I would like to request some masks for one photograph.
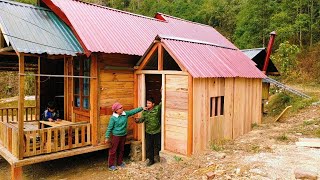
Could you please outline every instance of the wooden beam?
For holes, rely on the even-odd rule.
[[[188,77],[188,124],[187,135],[188,133],[187,142],[187,156],[191,156],[193,151],[193,78],[190,74]]]
[[[52,160],[59,159],[67,157],[69,157],[77,155],[84,154],[101,150],[110,148],[110,145],[100,145],[96,146],[89,146],[63,151],[47,154],[37,156],[26,158],[22,160],[17,161],[13,164],[15,168],[16,167],[20,167],[24,166]],[[131,143],[127,141],[126,144],[127,144]]]
[[[145,133],[145,123],[142,123],[141,137],[142,145],[142,161],[145,161],[146,159],[146,150]],[[145,76],[144,74],[140,75],[142,76],[141,80],[142,80],[141,84],[142,84],[141,90],[140,94],[141,92],[142,103],[142,107],[145,107],[146,103],[146,91]]]
[[[69,93],[68,87],[69,89],[68,84],[68,77],[64,77],[64,119],[67,120],[68,116],[68,94],[69,96],[68,91]],[[68,59],[65,55],[64,58],[64,74],[65,76],[70,75],[67,73],[69,72],[68,69],[69,71],[68,67],[69,69],[68,63],[69,65],[68,60]]]
[[[0,55],[5,55],[16,56],[19,54],[16,52],[0,52]],[[31,54],[24,54],[25,57],[39,57],[39,55]],[[40,56],[43,57],[45,56]]]
[[[5,41],[4,36],[1,30],[0,31],[0,49],[5,47]]]
[[[17,167],[11,166],[11,180],[20,180],[24,179],[22,178],[22,174],[23,170],[22,172],[22,167]]]
[[[173,71],[167,70],[163,71],[153,70],[138,70],[134,73],[139,74],[157,74],[162,75],[160,74],[175,75],[189,75],[189,73],[181,71]]]
[[[134,107],[138,107],[138,78],[136,73],[134,73]],[[136,123],[135,122],[133,131],[134,139],[137,140],[138,138],[138,124]]]
[[[25,61],[24,57],[24,53],[20,53],[19,56],[19,90],[18,109],[18,137],[19,143],[18,141],[19,152],[18,157],[19,159],[23,159],[24,151],[24,129],[23,131],[24,125],[24,118],[23,120],[24,114],[24,108],[25,88],[24,90],[25,84],[25,76],[21,74],[24,74],[24,65]]]
[[[162,89],[161,93],[162,97],[161,103],[162,101],[161,112],[161,151],[162,151],[166,150],[164,148],[165,142],[164,144],[165,138],[165,100],[166,102],[165,93],[165,87],[166,89],[165,85],[166,75],[164,74],[162,74]]]
[[[10,47],[5,47],[0,49],[0,52],[6,52],[13,51],[14,50],[12,46],[8,46]]]
[[[157,47],[158,49],[158,44],[154,44],[150,51],[148,53],[142,61],[138,69],[139,70],[140,70],[144,69],[147,64],[150,60],[152,56],[156,51]]]
[[[164,64],[163,56],[164,52],[163,54],[163,48],[161,44],[162,43],[158,43],[158,70],[161,71],[163,70],[163,62]]]
[[[170,49],[163,44],[162,44],[164,49],[169,53],[169,54],[175,61],[178,65],[182,71],[187,71],[185,67],[181,64],[177,57],[170,51]]]
[[[36,118],[37,120],[41,120],[40,107],[40,88],[41,90],[40,83],[40,77],[39,75],[36,79],[36,87],[35,92],[36,90],[35,94],[36,102]],[[41,59],[42,58],[38,57],[38,63],[37,61],[38,65],[37,74],[40,74],[41,67],[40,63],[41,65]]]
[[[98,78],[93,78],[95,79],[90,79],[90,121],[92,129],[91,128],[92,138],[92,143],[93,145],[97,145],[98,143],[98,110],[99,106],[98,101]],[[98,77],[98,62],[96,53],[91,55],[91,59],[90,76],[93,77]]]

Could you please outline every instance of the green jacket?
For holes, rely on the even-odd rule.
[[[141,107],[128,111],[124,111],[122,115],[119,116],[118,114],[114,113],[113,114],[110,119],[107,130],[104,137],[109,138],[110,136],[111,131],[113,135],[116,136],[122,136],[127,135],[128,117],[138,113],[142,111],[144,109]]]
[[[161,130],[161,103],[158,105],[154,106],[154,107],[152,110],[148,111],[144,111],[142,112],[142,116],[139,120],[138,123],[146,122],[145,123],[146,133],[151,134],[156,134],[160,132]]]

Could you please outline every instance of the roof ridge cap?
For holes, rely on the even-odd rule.
[[[191,39],[179,37],[171,36],[161,35],[157,35],[155,39],[166,39],[180,41],[192,43],[199,44],[214,46],[222,48],[234,50],[239,50],[235,48],[234,48],[221,45],[205,41],[198,40],[194,39]]]

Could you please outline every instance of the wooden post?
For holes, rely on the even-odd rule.
[[[68,87],[69,83],[68,85],[68,77],[64,77],[64,119],[67,120],[68,118],[68,92],[69,92]],[[69,66],[68,59],[65,55],[64,57],[64,75],[67,76],[68,76],[68,72],[69,72],[68,70]]]
[[[158,45],[158,70],[161,71],[163,70],[163,48],[160,42]]]
[[[38,76],[36,78],[36,90],[35,94],[36,102],[36,120],[41,120],[40,107],[40,87],[41,89],[40,85],[41,87],[40,80],[40,76]],[[37,71],[38,75],[42,74],[41,73],[40,71],[41,65],[40,67],[41,61],[40,63],[41,59],[39,55],[38,60],[38,69]]]
[[[98,108],[99,106],[97,102],[98,102],[97,95],[98,97],[98,69],[97,56],[96,54],[92,54],[91,57],[91,65],[90,76],[95,78],[90,79],[90,122],[92,129],[92,145],[97,145],[98,143]]]
[[[137,107],[138,105],[138,78],[136,73],[134,73],[134,107]],[[138,140],[138,124],[136,123],[134,123],[134,127],[133,132],[135,141],[136,140]]]
[[[4,48],[5,44],[5,42],[3,34],[1,30],[0,31],[0,49]]]
[[[75,122],[75,120],[73,110],[74,93],[73,84],[74,86],[73,81],[73,77],[69,78],[68,77],[69,91],[70,92],[68,92],[70,96],[69,97],[68,104],[68,108],[69,112],[68,113],[69,117],[67,118],[71,117],[71,121],[74,122]],[[72,56],[69,60],[69,64],[67,65],[71,68],[68,69],[70,75],[74,75],[73,71],[73,67],[74,59]]]
[[[187,156],[188,156],[192,155],[193,147],[193,78],[190,74],[188,77],[188,131],[187,148]]]
[[[164,74],[162,74],[162,90],[161,95],[162,93],[162,98],[161,103],[162,101],[161,114],[161,151],[164,151],[165,146],[164,148],[165,142],[164,144],[165,138],[165,100],[166,102],[165,95],[165,81],[166,75]]]
[[[25,88],[24,90],[25,82],[25,76],[21,74],[24,74],[24,62],[25,64],[24,57],[24,53],[19,53],[19,90],[18,109],[18,137],[19,141],[18,145],[19,149],[19,153],[18,157],[19,159],[23,159],[24,149],[24,129],[23,131],[24,125],[24,108]]]
[[[141,133],[142,133],[141,135],[142,139],[141,137],[142,145],[142,161],[145,161],[146,159],[146,150],[145,133],[145,123],[142,123]],[[141,97],[142,107],[145,107],[146,99],[146,89],[145,80],[145,76],[146,75],[142,74],[142,79],[141,77],[142,83],[141,81],[142,85],[141,90],[140,94],[141,92]]]
[[[22,167],[14,167],[12,164],[11,167],[11,180],[22,180],[22,174],[23,170],[22,172]]]

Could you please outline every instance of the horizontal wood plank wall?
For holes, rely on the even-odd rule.
[[[187,154],[187,141],[188,133],[187,129],[188,125],[188,76],[182,75],[166,75],[165,80],[165,111],[165,130],[164,149],[171,152],[178,153],[185,155]]]
[[[100,98],[99,96],[100,106],[100,123],[98,127],[100,127],[99,131],[100,133],[98,136],[100,142],[104,142],[105,134],[112,112],[111,108],[114,102],[120,102],[123,106],[125,110],[131,110],[134,106],[134,76],[133,71],[117,70],[109,70],[103,69],[106,65],[105,61],[100,60],[99,65],[100,68],[99,72]],[[128,133],[127,140],[133,140],[133,134],[134,122],[133,117],[130,117],[128,125]]]

